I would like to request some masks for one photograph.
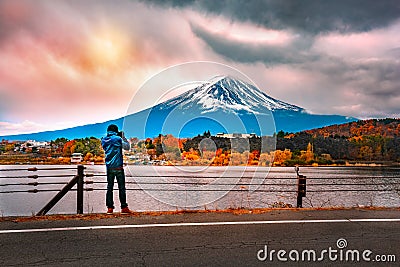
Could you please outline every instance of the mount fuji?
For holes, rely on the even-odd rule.
[[[237,79],[227,76],[218,76],[203,84],[196,88],[161,104],[159,108],[175,108],[179,107],[183,110],[188,109],[196,105],[200,107],[202,114],[218,111],[222,111],[226,113],[236,113],[245,111],[246,112],[258,114],[268,114],[272,111],[283,110],[290,110],[298,112],[303,110],[302,108],[277,100],[269,96],[254,86]]]
[[[172,134],[178,137],[192,137],[209,130],[212,134],[223,133],[254,133],[258,135],[271,135],[276,132],[282,130],[286,132],[296,132],[336,124],[346,123],[357,119],[336,115],[321,115],[311,114],[302,108],[273,98],[249,83],[227,76],[217,76],[195,88],[173,98],[141,111],[115,120],[95,124],[80,126],[63,130],[0,137],[1,139],[16,140],[26,140],[30,139],[41,140],[51,140],[61,136],[69,139],[86,137],[90,136],[99,137],[104,136],[105,130],[110,123],[116,124],[125,131],[127,136],[140,138],[154,137],[160,134]]]
[[[327,125],[346,123],[355,119],[337,115],[316,115],[308,113],[305,109],[273,98],[249,83],[227,76],[218,76],[176,97],[156,105],[149,109],[126,117],[124,123],[124,128],[127,133],[134,133],[134,125],[140,124],[144,116],[147,123],[142,127],[143,135],[135,132],[136,136],[156,136],[160,133],[183,137],[192,137],[208,130],[213,134],[220,133],[254,133],[258,135],[271,135],[278,131],[295,132],[308,129],[318,128]]]

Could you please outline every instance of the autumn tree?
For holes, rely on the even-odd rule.
[[[75,145],[73,150],[70,151],[73,153],[82,153],[82,155],[85,155],[88,151],[86,147],[82,141],[80,140],[75,140]]]
[[[84,158],[84,161],[89,162],[95,161],[94,160],[94,155],[90,152],[86,153],[86,154]]]
[[[155,147],[154,143],[153,145],[153,140],[151,138],[147,138],[145,142],[145,145],[146,149],[154,149]]]
[[[262,166],[269,166],[271,164],[272,160],[272,158],[271,153],[261,153],[259,159],[259,165]]]
[[[182,153],[182,155],[183,159],[191,161],[194,161],[200,159],[199,153],[196,150],[192,149],[190,151],[186,152],[186,151]]]
[[[50,143],[51,149],[52,151],[50,152],[54,155],[61,155],[63,154],[63,150],[64,146],[69,140],[66,138],[62,137],[60,138],[56,138],[56,139],[51,141]]]
[[[70,140],[72,141],[69,141],[64,144],[63,151],[63,156],[66,157],[70,157],[75,150],[75,145],[76,141],[74,140]]]
[[[273,159],[274,165],[282,165],[286,160],[290,160],[292,157],[292,152],[288,149],[283,150],[285,151],[279,150],[277,150],[273,152],[271,152],[271,156]]]
[[[307,148],[307,150],[306,151],[302,151],[300,158],[300,159],[305,161],[306,162],[310,162],[315,159],[314,153],[313,151],[313,147],[311,143],[308,143]]]

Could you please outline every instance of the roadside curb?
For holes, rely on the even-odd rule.
[[[237,209],[215,210],[187,210],[165,211],[150,211],[134,212],[131,214],[125,214],[117,213],[111,214],[102,213],[80,214],[59,214],[40,216],[18,216],[0,217],[0,223],[5,222],[12,222],[16,223],[23,222],[46,221],[69,221],[73,220],[84,221],[107,219],[119,219],[137,217],[158,217],[163,216],[186,215],[194,214],[199,215],[204,215],[208,214],[217,215],[227,214],[240,216],[241,215],[252,215],[272,213],[289,212],[296,213],[326,211],[369,211],[400,211],[400,207],[395,207],[391,208],[385,207],[351,207],[347,208],[343,207],[332,207],[328,208],[270,208],[248,209]]]

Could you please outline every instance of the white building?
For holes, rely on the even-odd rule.
[[[224,133],[217,133],[216,137],[225,138],[233,139],[234,138],[248,138],[259,137],[254,133],[247,134],[239,133],[230,133],[232,134]]]
[[[73,153],[71,156],[71,163],[79,163],[83,160],[82,153]]]

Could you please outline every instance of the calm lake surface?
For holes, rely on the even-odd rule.
[[[132,210],[141,211],[152,211],[186,209],[265,208],[280,202],[296,206],[297,188],[296,174],[293,167],[276,167],[272,168],[260,167],[195,167],[161,166],[127,166],[125,169],[127,185],[127,197],[129,206]],[[307,177],[307,195],[303,200],[303,207],[343,207],[366,206],[400,207],[400,167],[301,167],[299,172]],[[0,165],[1,170],[20,169],[13,171],[0,171],[0,216],[29,216],[37,213],[57,193],[56,191],[32,193],[23,192],[13,193],[9,191],[25,191],[34,189],[43,190],[60,190],[76,173],[76,169],[62,169],[67,167],[72,168],[76,166],[53,166],[39,165],[37,169],[54,168],[59,170],[45,170],[34,172],[27,172],[28,165]],[[91,213],[105,212],[105,191],[106,185],[105,166],[94,166],[86,165],[85,173],[95,175],[84,179],[94,182],[84,186],[94,191],[84,191],[84,213]],[[55,214],[76,213],[76,191],[71,191],[48,213]],[[118,189],[115,182],[114,195],[116,212],[119,211]],[[30,182],[40,182],[39,186],[23,185]],[[36,174],[40,177],[36,179],[27,177]]]

